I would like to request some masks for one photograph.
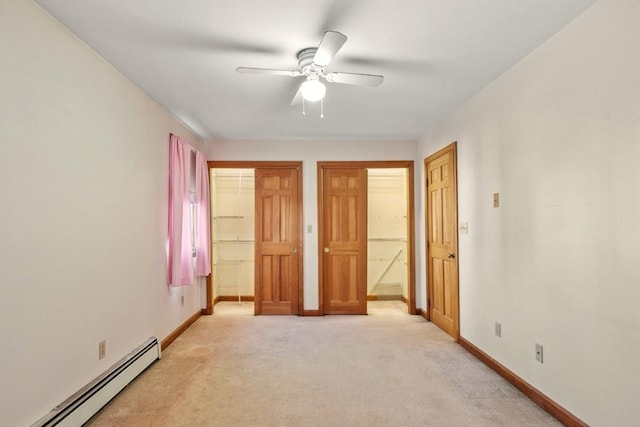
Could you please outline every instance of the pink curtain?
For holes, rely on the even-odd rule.
[[[203,153],[196,151],[196,194],[197,200],[196,213],[197,222],[196,247],[196,276],[208,276],[211,272],[211,267],[210,250],[211,246],[210,235],[210,201],[209,178],[209,172],[207,162]]]
[[[168,255],[168,284],[172,287],[193,284],[193,278],[190,219],[189,183],[190,147],[179,137],[172,134],[170,138],[169,193]]]

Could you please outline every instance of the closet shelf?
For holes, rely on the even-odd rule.
[[[222,259],[218,259],[217,262],[213,263],[213,265],[235,264],[244,263],[253,263],[254,261],[255,260],[247,259],[232,260]]]
[[[249,174],[220,174],[214,173],[213,176],[217,178],[254,178],[254,174],[253,173]],[[249,182],[251,181],[246,181]]]
[[[368,238],[367,240],[369,241],[386,242],[406,242],[406,238]]]
[[[231,239],[230,239],[219,239],[212,241],[215,243],[225,243],[229,244],[234,243],[254,243],[254,240]]]
[[[245,218],[244,216],[236,215],[219,215],[217,216],[212,216],[212,219],[241,219]]]

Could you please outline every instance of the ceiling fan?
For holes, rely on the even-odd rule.
[[[333,31],[326,31],[318,47],[305,48],[297,54],[298,64],[298,70],[289,70],[243,67],[236,68],[237,73],[250,74],[262,74],[295,77],[305,77],[291,103],[293,106],[303,101],[303,115],[304,113],[304,101],[315,102],[323,99],[326,93],[326,88],[321,79],[331,83],[338,83],[354,85],[375,87],[381,85],[384,79],[382,75],[336,72],[326,72],[326,68],[347,40],[346,36],[339,32]]]

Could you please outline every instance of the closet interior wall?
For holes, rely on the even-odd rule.
[[[408,287],[407,234],[407,172],[405,168],[393,169],[368,169],[368,271],[367,296],[378,299],[395,299],[407,301],[409,296]]]
[[[244,169],[218,168],[220,169],[210,169],[211,195],[212,240],[212,265],[213,295],[214,301],[223,297],[254,297],[254,214],[255,210],[254,169]]]

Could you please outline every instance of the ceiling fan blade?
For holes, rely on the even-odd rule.
[[[290,105],[294,106],[297,105],[301,104],[303,99],[302,97],[302,93],[301,91],[302,85],[300,85],[297,91],[292,100]]]
[[[381,75],[379,75],[352,73],[333,72],[326,75],[326,81],[331,82],[354,85],[375,87],[381,85],[385,78]]]
[[[322,67],[327,66],[332,60],[335,55],[345,43],[347,39],[347,37],[341,33],[333,31],[326,31],[318,47],[313,60],[314,63]]]
[[[238,73],[245,74],[258,74],[275,75],[292,77],[296,77],[302,75],[299,71],[295,70],[268,69],[264,68],[241,67],[237,67],[236,70]]]

